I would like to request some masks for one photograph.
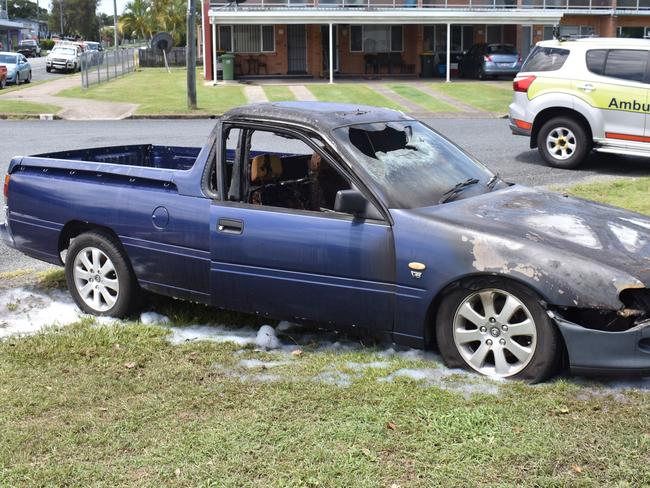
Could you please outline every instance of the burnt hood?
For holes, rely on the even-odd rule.
[[[438,221],[498,238],[503,238],[523,244],[534,243],[536,248],[541,249],[548,246],[567,255],[587,259],[632,275],[650,288],[650,218],[640,214],[582,199],[561,194],[519,186],[513,186],[506,189],[427,208],[415,209],[411,212],[424,216],[433,217]]]

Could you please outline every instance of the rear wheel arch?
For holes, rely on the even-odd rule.
[[[60,254],[68,249],[72,240],[82,234],[88,232],[94,232],[99,233],[111,239],[114,243],[120,247],[122,251],[126,254],[126,252],[118,236],[111,228],[98,224],[76,220],[72,220],[65,224],[59,236],[58,250]]]
[[[564,117],[580,124],[586,132],[588,139],[593,141],[593,133],[591,125],[587,118],[577,110],[562,107],[552,107],[543,110],[537,114],[533,122],[530,139],[530,148],[536,148],[538,135],[540,130],[545,123],[550,120],[557,117]]]

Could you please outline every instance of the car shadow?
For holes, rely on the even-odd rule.
[[[533,166],[547,166],[549,170],[563,172],[589,172],[595,174],[611,176],[641,177],[646,176],[650,176],[650,158],[631,156],[617,155],[593,152],[578,169],[568,169],[552,168],[547,165],[536,150],[530,150],[518,154],[514,157],[515,161]]]

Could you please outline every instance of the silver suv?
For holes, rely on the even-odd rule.
[[[530,148],[537,147],[544,160],[551,166],[563,168],[579,167],[591,151],[650,157],[650,40],[614,38],[584,38],[586,39],[544,41],[537,44],[526,60],[513,83],[514,95],[509,108],[510,127],[513,133],[530,137]]]

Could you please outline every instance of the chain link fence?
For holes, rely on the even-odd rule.
[[[135,70],[137,62],[137,48],[121,48],[116,50],[96,51],[87,51],[81,54],[81,73],[82,87],[87,88],[93,85],[103,83],[132,72]]]

